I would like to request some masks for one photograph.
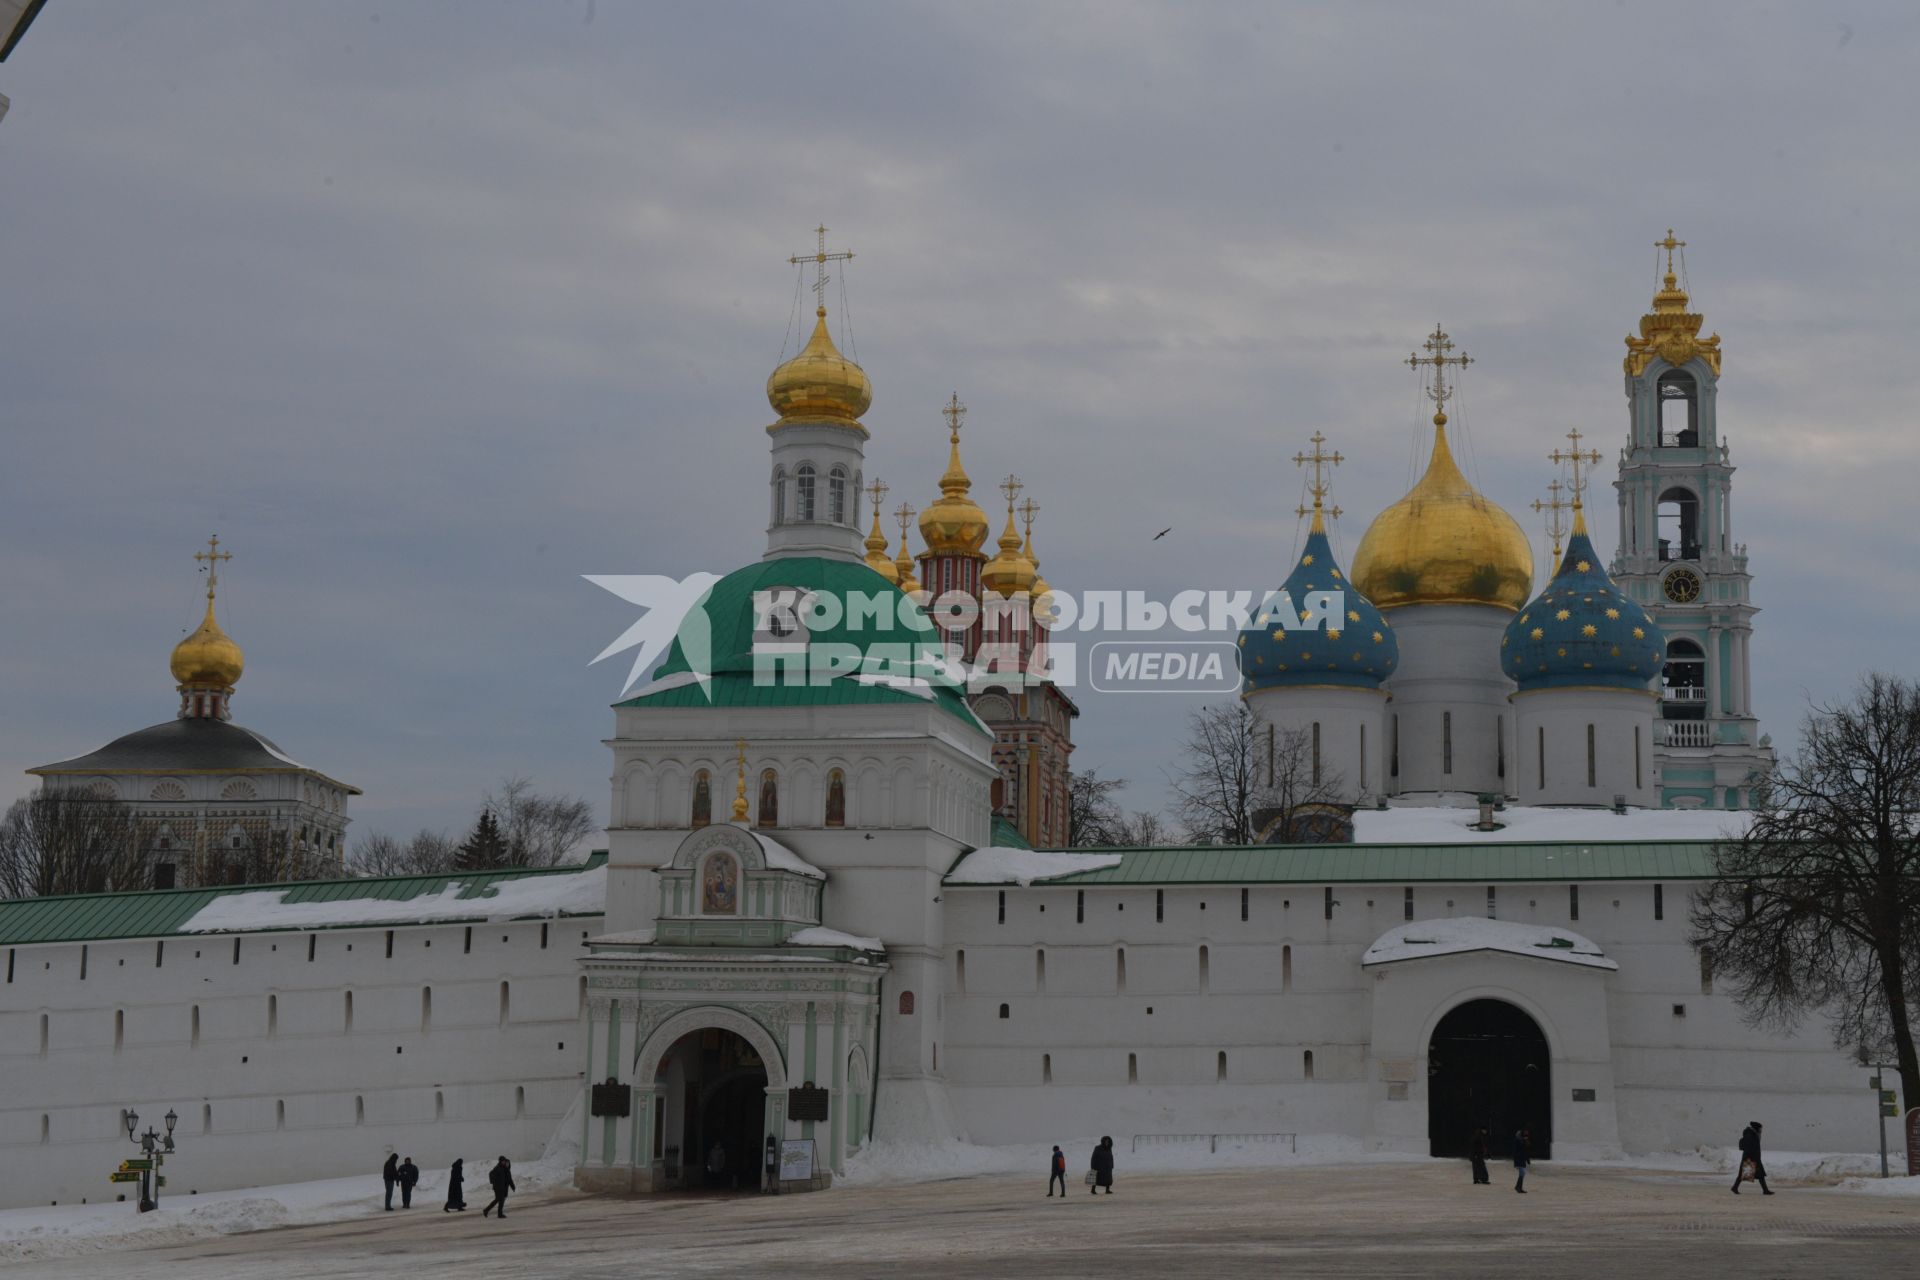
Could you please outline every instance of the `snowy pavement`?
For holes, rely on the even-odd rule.
[[[1464,1162],[1388,1160],[1344,1163],[1332,1151],[1310,1152],[1274,1167],[1209,1166],[1213,1171],[1159,1171],[1121,1151],[1116,1196],[1090,1196],[1075,1166],[1066,1199],[1044,1197],[1044,1147],[939,1159],[899,1151],[865,1169],[853,1185],[802,1197],[684,1195],[627,1199],[583,1195],[557,1186],[517,1197],[508,1223],[464,1215],[441,1214],[439,1191],[423,1187],[412,1213],[381,1212],[374,1178],[195,1197],[142,1217],[125,1205],[0,1213],[0,1242],[9,1277],[91,1277],[135,1266],[208,1280],[298,1280],[397,1273],[491,1277],[776,1276],[845,1280],[859,1276],[1104,1278],[1186,1275],[1622,1277],[1790,1275],[1920,1277],[1918,1179],[1848,1188],[1794,1181],[1788,1167],[1836,1171],[1828,1157],[1769,1157],[1780,1195],[1731,1197],[1718,1153],[1664,1157],[1656,1169],[1548,1162],[1535,1167],[1525,1198],[1512,1194],[1509,1170],[1496,1168],[1493,1186],[1471,1186]],[[1021,1175],[960,1173],[962,1164],[1037,1154]],[[139,1258],[106,1252],[138,1246]]]

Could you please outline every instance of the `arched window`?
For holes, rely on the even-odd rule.
[[[829,772],[828,779],[824,823],[828,827],[844,827],[846,823],[846,789],[844,772],[836,768]]]
[[[694,829],[702,828],[711,823],[711,784],[709,772],[703,769],[696,773],[694,782],[690,826]]]
[[[898,1003],[898,1009],[901,1016],[909,1016],[913,1014],[915,1009],[915,999],[912,991],[902,991],[899,996]]]
[[[760,778],[759,801],[757,816],[757,825],[764,827],[776,827],[778,823],[778,786],[776,770],[769,768],[764,770]]]
[[[772,476],[772,523],[776,525],[784,524],[786,517],[786,473],[784,467],[775,466]]]
[[[1657,391],[1661,447],[1698,447],[1698,406],[1697,383],[1691,374],[1681,370],[1669,370],[1658,378]]]
[[[847,524],[847,487],[848,475],[844,467],[836,466],[830,471],[828,494],[828,519],[831,524]]]
[[[1704,716],[1707,690],[1706,685],[1705,655],[1699,644],[1683,636],[1669,640],[1663,672],[1663,698],[1664,712],[1667,718],[1698,718]]]
[[[1660,561],[1695,560],[1700,558],[1699,500],[1691,490],[1677,487],[1663,492],[1658,499],[1657,518],[1659,557]]]
[[[809,463],[803,463],[796,470],[796,519],[802,522],[811,522],[815,519],[816,503],[816,475],[814,467]]]

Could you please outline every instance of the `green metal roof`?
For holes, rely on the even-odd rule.
[[[1121,854],[1121,865],[1045,879],[1044,886],[1305,883],[1319,884],[1457,882],[1468,883],[1710,879],[1715,873],[1712,842],[1608,842],[1366,845],[1212,846],[1141,848],[1077,848],[1058,851],[1068,853]],[[1001,886],[953,884],[954,888]]]
[[[461,886],[460,900],[478,899],[494,884],[528,877],[576,874],[600,864],[590,860],[588,864],[545,869],[525,869],[245,885],[216,888],[162,890],[55,896],[0,901],[0,946],[42,943],[178,936],[209,937],[207,933],[181,934],[179,928],[217,897],[276,889],[287,903],[375,900],[404,901],[438,894],[451,885]],[[321,927],[386,927],[366,924]],[[456,918],[435,923],[461,923]]]
[[[1002,815],[995,813],[992,823],[990,844],[995,847],[1005,848],[1009,847],[1030,850],[1032,846],[1014,824]]]

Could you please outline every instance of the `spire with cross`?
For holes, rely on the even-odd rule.
[[[1324,501],[1330,489],[1329,470],[1345,461],[1339,452],[1327,453],[1323,447],[1327,439],[1317,430],[1310,438],[1314,450],[1310,453],[1297,452],[1292,459],[1297,467],[1312,466],[1312,471],[1307,487],[1312,499],[1311,507],[1303,505],[1296,509],[1296,515],[1303,517],[1311,513],[1314,517],[1316,528],[1325,529],[1323,516],[1338,519],[1342,513],[1339,507],[1326,508]]]
[[[851,260],[855,255],[850,251],[828,251],[826,237],[827,229],[824,225],[816,226],[817,244],[816,251],[810,254],[789,256],[789,264],[797,266],[811,261],[816,267],[816,279],[812,287],[816,295],[817,316],[825,316],[825,290],[830,279],[826,263]]]
[[[207,551],[194,553],[194,560],[207,563],[207,598],[210,605],[215,597],[218,567],[221,562],[233,559],[231,552],[220,552],[219,547],[220,541],[217,534],[210,535]]]
[[[1473,362],[1464,350],[1456,356],[1450,354],[1455,348],[1455,344],[1439,323],[1422,345],[1429,354],[1423,357],[1416,353],[1410,356],[1407,362],[1418,373],[1422,366],[1431,366],[1433,370],[1432,386],[1425,388],[1426,394],[1436,407],[1436,421],[1444,425],[1445,418],[1444,405],[1454,394],[1454,389],[1447,381],[1445,371],[1449,365],[1462,369]]]
[[[1016,499],[1025,486],[1015,474],[1010,474],[997,486],[1006,497],[1010,521],[1012,516]]]
[[[1536,499],[1531,505],[1535,513],[1545,513],[1545,527],[1552,541],[1552,563],[1557,566],[1562,552],[1562,542],[1567,532],[1564,514],[1572,505],[1561,496],[1566,486],[1557,478],[1548,484],[1549,497],[1544,500]]]
[[[1021,515],[1026,536],[1029,544],[1031,540],[1031,532],[1035,517],[1042,511],[1040,505],[1030,497],[1023,502],[1019,504],[1018,510]]]
[[[1686,242],[1675,239],[1674,230],[1670,227],[1667,231],[1666,237],[1661,241],[1656,242],[1656,248],[1666,250],[1666,275],[1671,276],[1675,275],[1674,258],[1675,250],[1686,248]]]
[[[1596,450],[1582,451],[1579,447],[1583,434],[1576,427],[1566,434],[1572,446],[1568,451],[1556,450],[1548,456],[1550,461],[1570,467],[1571,481],[1568,487],[1571,493],[1571,505],[1578,525],[1587,479],[1582,473],[1583,466],[1599,465],[1602,455]]]
[[[950,438],[952,442],[957,443],[959,433],[967,412],[966,406],[959,401],[956,390],[951,396],[950,401],[941,409],[942,414],[947,420],[950,430]]]
[[[876,524],[879,518],[884,498],[889,491],[889,487],[881,480],[877,478],[865,488],[874,509]]]

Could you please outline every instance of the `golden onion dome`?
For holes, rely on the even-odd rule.
[[[900,580],[899,570],[895,562],[887,553],[887,539],[881,528],[881,513],[877,501],[874,507],[872,529],[864,544],[867,550],[865,563],[889,582],[897,585]]]
[[[915,574],[915,562],[907,549],[903,538],[902,548],[895,562],[898,578],[897,584],[903,593],[913,595],[922,591],[922,586]]]
[[[244,656],[242,650],[220,627],[215,618],[212,592],[209,591],[205,617],[199,628],[179,643],[172,652],[170,666],[176,682],[183,686],[207,686],[224,689],[232,688],[244,671]]]
[[[958,429],[956,425],[950,433],[950,461],[940,480],[942,496],[923,510],[919,517],[919,528],[929,555],[957,555],[986,559],[980,550],[990,530],[987,514],[969,497],[971,482],[961,462],[958,446]]]
[[[780,419],[776,426],[793,421],[830,421],[858,425],[857,419],[870,407],[872,396],[869,380],[860,366],[844,357],[833,344],[827,328],[825,307],[817,308],[816,325],[807,343],[795,357],[779,365],[767,380],[767,397]]]
[[[1363,595],[1381,610],[1416,604],[1486,604],[1517,611],[1530,597],[1533,555],[1524,532],[1512,516],[1477,492],[1461,473],[1447,444],[1444,413],[1435,413],[1435,443],[1426,473],[1404,497],[1379,514],[1365,533],[1353,558],[1351,580]]]
[[[1022,592],[1030,592],[1037,575],[1034,563],[1023,554],[1021,534],[1016,530],[1012,504],[1010,500],[1006,525],[998,541],[999,551],[981,570],[981,580],[983,588],[1008,598]]]

